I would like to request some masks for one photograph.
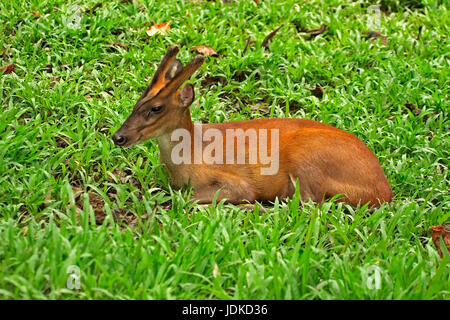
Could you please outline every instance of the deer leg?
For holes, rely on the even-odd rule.
[[[217,192],[217,201],[222,201],[220,200],[226,199],[226,203],[239,204],[253,202],[256,200],[256,194],[253,187],[238,177],[227,177],[227,180],[221,183],[217,183],[218,179],[212,179],[212,183],[202,187],[198,188],[194,187],[195,193],[194,191],[193,200],[197,200],[201,204],[208,204],[212,202]]]

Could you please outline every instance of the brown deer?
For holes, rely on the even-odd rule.
[[[171,185],[176,188],[189,184],[194,188],[193,198],[201,203],[211,203],[216,194],[218,200],[224,199],[228,202],[237,204],[245,202],[264,201],[273,201],[276,197],[281,198],[291,197],[294,193],[298,182],[301,200],[319,202],[337,195],[339,200],[354,205],[369,203],[373,207],[392,200],[392,189],[376,157],[363,142],[353,135],[324,123],[302,119],[262,119],[221,123],[193,124],[189,107],[194,100],[194,87],[189,82],[180,89],[183,84],[204,62],[203,56],[197,56],[185,67],[175,58],[180,48],[172,45],[162,60],[152,80],[135,105],[131,114],[121,127],[113,136],[115,144],[121,146],[130,146],[155,137],[159,145],[161,162],[165,164],[169,173]]]

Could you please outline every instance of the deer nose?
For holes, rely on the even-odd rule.
[[[119,146],[123,146],[127,141],[127,138],[125,136],[119,135],[116,133],[113,136],[113,140],[115,144]]]

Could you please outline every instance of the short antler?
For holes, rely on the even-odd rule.
[[[165,77],[165,76],[175,59],[175,58],[179,51],[179,46],[175,45],[170,47],[165,55],[162,60],[149,85],[141,97],[141,99],[147,96],[148,97],[157,95],[167,84],[170,80]]]
[[[202,65],[204,61],[204,57],[201,55],[196,55],[193,60],[182,69],[170,82],[164,89],[164,93],[162,94],[166,95],[169,94],[175,90],[176,90],[188,79],[189,79],[192,74]]]
[[[150,84],[150,86],[154,85],[159,82],[164,82],[165,75],[169,68],[179,51],[179,47],[177,45],[173,45],[175,46],[170,47],[167,52],[165,56],[163,58]]]

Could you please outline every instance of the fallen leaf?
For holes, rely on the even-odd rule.
[[[322,99],[324,93],[324,89],[323,88],[320,84],[315,84],[317,85],[313,88],[305,88],[310,91],[316,97],[320,99]]]
[[[112,34],[116,36],[117,36],[125,32],[125,30],[121,28],[118,28],[113,30],[112,29],[111,34]]]
[[[439,225],[436,226],[431,226],[430,229],[432,233],[432,240],[438,251],[440,257],[443,258],[443,253],[441,249],[440,237],[441,238],[442,237],[445,244],[450,254],[450,231],[443,226]],[[448,226],[448,223],[444,223],[444,225]]]
[[[38,13],[40,12],[34,11],[33,10],[32,14],[35,18],[36,19],[40,18],[41,16],[42,18],[42,14]]]
[[[159,33],[160,34],[164,36],[167,31],[170,30],[170,21],[168,22],[164,22],[160,24],[153,25],[148,28],[147,28],[146,32],[149,37]]]
[[[386,45],[387,43],[387,37],[383,34],[381,32],[370,30],[366,30],[368,31],[362,31],[362,35],[363,33],[366,37],[366,39],[373,39],[382,38],[382,44]]]
[[[423,230],[420,237],[419,238],[420,242],[422,246],[423,247],[425,248],[429,240],[428,237],[429,239],[429,231],[423,229]]]
[[[49,201],[51,198],[52,191],[51,189],[44,199],[44,201]]]
[[[212,86],[220,83],[223,86],[225,86],[227,82],[227,80],[225,77],[221,76],[211,76],[207,77],[201,81],[201,86],[204,88],[208,88]]]
[[[8,61],[9,57],[6,52],[6,48],[4,47],[3,47],[0,55],[4,61]]]
[[[315,29],[314,29],[303,31],[303,33],[305,33],[309,34],[313,36],[316,36],[321,34],[324,33],[327,27],[327,25],[326,24],[322,24],[319,28]]]
[[[450,232],[450,222],[446,222],[441,225],[443,226],[445,230]]]
[[[243,49],[243,53],[244,55],[247,51],[249,46],[255,42],[254,40],[251,40],[250,36],[246,41],[244,51]]]
[[[294,100],[290,100],[289,103],[289,111],[292,112],[298,111],[298,110],[302,108],[301,102],[300,104],[298,101]]]
[[[75,191],[74,194],[74,200],[77,201],[77,200],[81,195],[83,192],[83,188],[80,186],[72,186],[73,191]]]
[[[126,50],[127,52],[129,49],[129,47],[125,45],[118,41],[112,44],[108,44],[109,47],[120,47]]]
[[[193,47],[191,50],[191,52],[196,51],[201,54],[205,56],[219,57],[218,53],[212,48],[208,46],[204,45],[198,45],[200,46]]]
[[[419,25],[418,33],[415,39],[418,40],[420,40],[421,34],[423,28],[422,24],[420,27]]]
[[[259,112],[263,115],[267,115],[271,113],[270,112],[269,107],[265,104],[261,103],[263,102],[259,102],[255,104],[250,106],[251,111],[255,112]]]
[[[118,168],[115,168],[112,173],[118,180],[121,184],[124,184],[126,182],[126,178],[127,176],[123,171]],[[112,182],[114,181],[109,181]]]
[[[10,74],[14,72],[15,74],[15,66],[14,64],[10,64],[8,65],[7,65],[0,67],[0,70],[4,71],[4,74]]]
[[[283,26],[280,26],[266,36],[261,45],[262,48],[268,49],[268,44],[275,35],[282,27]]]
[[[253,0],[255,4],[259,5],[260,4],[260,0]]]
[[[233,74],[232,79],[238,82],[241,82],[247,79],[248,77],[252,72],[250,71],[238,70],[240,71],[237,71]],[[259,76],[258,72],[255,76],[255,78],[259,77]]]
[[[103,210],[105,203],[104,199],[96,193],[92,192],[88,193],[89,198],[89,202],[94,212],[96,223],[99,224],[103,223],[104,219],[106,218],[106,214]]]
[[[95,4],[92,8],[85,11],[84,13],[88,15],[90,14],[94,14],[92,15],[96,14],[96,10],[101,7],[102,7],[102,3],[99,3]]]
[[[123,222],[127,225],[134,228],[136,226],[138,222],[138,218],[131,212],[125,209],[121,208],[114,208],[112,211],[112,215],[115,222]]]
[[[417,108],[414,104],[410,103],[405,103],[404,106],[409,110],[416,116],[418,116],[422,111],[421,109]]]
[[[51,64],[47,64],[45,69],[47,73],[52,73],[53,71],[53,65]]]
[[[70,145],[69,144],[66,140],[67,139],[64,139],[62,135],[56,135],[55,138],[55,143],[58,148],[65,148]]]
[[[51,201],[52,190],[50,190],[48,194],[45,197],[43,202],[40,206],[41,209],[43,209],[47,207],[48,207],[49,203],[50,199]]]
[[[50,84],[51,87],[53,88],[59,81],[60,80],[59,77],[55,76],[54,77],[53,75],[52,80]]]
[[[295,20],[291,22],[294,24],[294,25],[298,33],[303,33],[307,31],[309,29],[307,29],[303,26],[302,22],[298,20]]]
[[[326,24],[322,24],[319,28],[315,29],[300,31],[301,33],[305,33],[310,35],[308,39],[307,37],[307,40],[310,40],[319,35],[324,33],[326,30],[327,26]]]

